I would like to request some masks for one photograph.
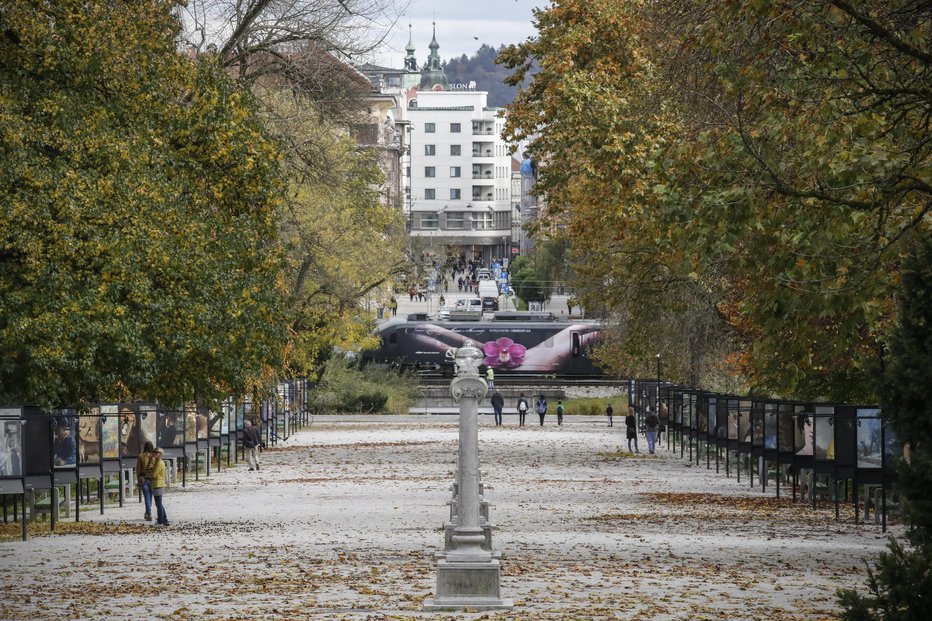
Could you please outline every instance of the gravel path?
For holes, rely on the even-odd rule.
[[[326,417],[287,441],[283,447],[261,453],[262,470],[250,473],[242,464],[168,492],[165,503],[172,526],[158,529],[143,521],[141,505],[108,508],[104,516],[82,512],[82,524],[62,523],[59,534],[0,544],[0,619],[491,619],[749,619],[808,620],[835,618],[835,590],[864,585],[864,567],[887,543],[878,526],[854,526],[849,507],[836,523],[832,505],[817,511],[763,494],[665,452],[650,457],[620,454],[624,427],[605,428],[603,420],[569,416],[565,426],[516,428],[512,419],[499,429],[483,418],[480,439],[485,498],[490,501],[494,548],[502,552],[502,595],[515,601],[513,611],[430,614],[420,612],[421,602],[433,593],[435,574],[433,552],[443,546],[442,524],[447,519],[457,435],[454,417]]]

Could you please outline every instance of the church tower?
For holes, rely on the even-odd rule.
[[[436,21],[433,24],[433,36],[429,45],[430,53],[427,62],[421,72],[421,78],[419,86],[419,90],[449,90],[449,85],[448,80],[443,71],[440,58],[438,51],[439,45],[436,39]]]
[[[413,86],[419,86],[421,77],[415,53],[415,47],[413,41],[412,25],[409,22],[409,40],[405,48],[406,54],[404,61],[404,70],[401,79],[401,84],[404,90],[406,91]]]

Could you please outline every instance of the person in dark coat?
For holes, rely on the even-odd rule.
[[[608,421],[608,427],[613,427],[613,409],[611,404],[609,403],[606,408],[605,413],[607,417]]]
[[[519,417],[519,426],[525,426],[525,419],[527,412],[529,408],[529,402],[524,393],[520,393],[520,395],[517,404],[517,410]]]
[[[626,430],[628,445],[628,451],[631,452],[632,439],[634,443],[634,452],[639,453],[637,442],[637,433],[635,412],[633,408],[629,407],[627,416],[625,418]]]
[[[261,436],[258,428],[253,425],[251,421],[247,419],[244,423],[243,438],[243,446],[247,463],[250,471],[259,471],[259,465],[257,456],[258,448],[261,443]]]
[[[502,426],[502,412],[504,405],[504,401],[503,397],[499,391],[495,391],[491,398],[491,405],[493,409],[495,420],[495,426]]]
[[[543,426],[548,407],[548,403],[544,395],[540,394],[535,404],[540,421],[540,426]]]

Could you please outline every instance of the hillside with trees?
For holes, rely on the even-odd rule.
[[[514,101],[520,86],[510,86],[504,82],[511,72],[506,68],[495,63],[499,53],[506,47],[502,45],[497,49],[483,43],[480,48],[471,57],[464,54],[458,58],[451,59],[445,62],[444,71],[450,83],[468,83],[475,80],[478,89],[488,91],[488,104],[492,107],[503,107]]]

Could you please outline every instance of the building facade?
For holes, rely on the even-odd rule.
[[[481,91],[467,92],[433,90],[417,92],[417,97],[408,101],[408,119],[411,125],[409,229],[412,236],[424,239],[435,255],[460,256],[488,266],[492,260],[509,257],[512,232],[511,159],[508,146],[501,138],[504,119],[499,116],[500,110],[486,107],[487,93]]]
[[[512,160],[509,146],[501,137],[504,121],[502,109],[487,107],[487,92],[476,90],[476,84],[451,85],[443,74],[435,33],[430,43],[428,60],[418,69],[413,41],[409,36],[403,70],[367,65],[359,68],[382,94],[392,96],[397,104],[392,112],[400,134],[408,137],[401,157],[403,205],[410,235],[426,254],[440,260],[463,257],[485,265],[511,255],[513,233]]]

